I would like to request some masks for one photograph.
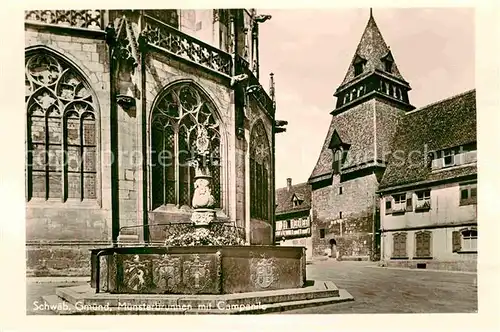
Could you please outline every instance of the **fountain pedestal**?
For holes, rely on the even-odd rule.
[[[190,162],[195,171],[192,204],[194,210],[190,219],[191,228],[182,233],[166,239],[164,247],[116,247],[92,251],[92,284],[98,294],[101,291],[123,294],[129,293],[158,294],[222,294],[296,288],[303,287],[305,282],[305,248],[299,247],[218,245],[231,237],[217,229],[217,220],[214,208],[215,202],[212,192],[212,177],[209,166],[215,162],[210,157],[208,133],[206,128],[199,126],[194,146],[194,154]]]
[[[301,247],[259,246],[187,246],[185,247],[123,247],[92,250],[91,257],[92,268],[91,285],[98,293],[102,292],[124,294],[225,294],[271,290],[299,288],[305,286],[306,274],[305,248]]]
[[[201,165],[199,161],[194,161],[193,164],[195,171],[194,193],[193,194],[192,205],[194,209],[190,220],[193,222],[195,227],[200,227],[207,228],[211,223],[216,221],[216,212],[213,208],[215,201],[212,193],[212,177],[210,172],[210,168],[206,165]]]

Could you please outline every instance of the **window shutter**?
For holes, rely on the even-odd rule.
[[[422,244],[422,240],[421,233],[417,233],[419,234],[416,234],[416,255],[417,257],[421,256]]]
[[[456,252],[461,250],[461,235],[459,231],[453,231],[452,234],[452,248],[453,252]]]
[[[393,257],[398,257],[399,255],[399,234],[394,234],[393,239]]]
[[[413,211],[412,197],[413,193],[407,193],[406,196],[406,211],[408,212]]]
[[[424,242],[423,255],[426,257],[430,257],[431,255],[430,251],[431,241],[431,237],[430,233],[426,233],[428,232],[424,233]]]

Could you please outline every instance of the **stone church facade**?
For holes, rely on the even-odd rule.
[[[396,151],[400,150],[402,135],[408,142],[435,145],[442,149],[454,148],[459,145],[448,146],[450,142],[437,143],[438,139],[425,133],[426,124],[423,115],[410,115],[429,113],[425,111],[414,110],[409,98],[410,85],[401,74],[390,49],[385,42],[371,12],[370,17],[343,81],[334,94],[337,98],[336,108],[331,112],[332,120],[319,157],[308,181],[312,187],[312,238],[314,256],[323,255],[324,251],[332,248],[332,255],[343,259],[366,260],[380,260],[383,245],[382,259],[390,260],[392,247],[392,229],[404,232],[405,227],[386,214],[385,203],[397,183],[392,177],[393,171],[386,173],[387,168],[405,173],[405,169],[399,165]],[[446,124],[458,121],[447,119],[456,117],[465,121],[461,107],[455,103],[447,107],[447,113],[439,118],[439,123],[446,128]],[[424,228],[437,221],[421,214],[415,217],[418,225]],[[427,173],[427,165],[415,164],[415,173]],[[468,225],[475,220],[467,210],[466,215],[459,219],[467,219]],[[448,181],[458,181],[459,173],[450,175]],[[467,129],[475,134],[475,121]],[[475,113],[475,97],[474,93],[474,107],[467,110]],[[416,118],[421,119],[418,123],[412,120]],[[411,231],[419,231],[418,226]],[[419,137],[416,128],[422,133]],[[464,143],[458,139],[457,144]],[[385,238],[382,244],[381,235]]]
[[[164,239],[165,224],[190,220],[194,173],[187,163],[193,142],[195,127],[202,125],[208,130],[212,159],[216,160],[211,169],[214,181],[213,192],[218,219],[229,221],[250,244],[272,244],[274,240],[273,222],[275,105],[273,85],[267,93],[259,82],[258,25],[270,18],[247,9],[215,10],[39,10],[27,11],[25,16],[26,146],[26,238],[27,272],[36,275],[87,275],[89,267],[89,249],[116,244],[121,237],[139,243],[161,243]]]

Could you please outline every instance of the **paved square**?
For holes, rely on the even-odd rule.
[[[458,313],[477,312],[477,283],[476,274],[414,270],[379,268],[375,262],[339,262],[331,259],[327,261],[321,261],[308,265],[307,274],[308,279],[332,280],[338,288],[345,289],[355,298],[354,302],[350,302],[288,311],[282,313],[293,314],[368,313]]]
[[[420,270],[407,270],[380,268],[374,262],[338,262],[331,259],[327,261],[319,261],[307,266],[307,279],[332,280],[340,289],[345,289],[354,296],[355,301],[337,304],[286,311],[284,314],[323,314],[346,313],[458,313],[477,312],[477,289],[476,274],[465,273],[440,272]],[[33,310],[35,301],[41,303],[41,296],[55,294],[55,288],[63,286],[72,286],[86,283],[36,282],[28,277],[27,290],[27,314],[51,314],[50,312]]]

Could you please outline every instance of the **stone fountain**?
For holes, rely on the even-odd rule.
[[[73,307],[73,313],[106,313],[110,312],[131,313],[197,313],[201,312],[216,313],[260,313],[310,305],[318,305],[353,300],[349,293],[338,289],[331,282],[307,281],[305,247],[294,247],[243,245],[243,240],[235,236],[235,245],[219,245],[216,240],[230,235],[219,233],[220,227],[213,227],[223,222],[217,220],[212,193],[212,177],[210,173],[210,163],[219,161],[208,160],[210,154],[209,141],[206,128],[198,126],[193,157],[190,162],[195,171],[194,193],[192,201],[193,211],[188,230],[190,238],[210,240],[212,245],[193,245],[171,246],[172,238],[167,238],[164,246],[118,246],[91,250],[91,286],[66,287],[57,290],[57,296]],[[154,305],[162,310],[143,311],[139,308],[146,304]],[[86,303],[88,310],[78,310],[76,303]],[[53,297],[45,301],[56,301]]]

